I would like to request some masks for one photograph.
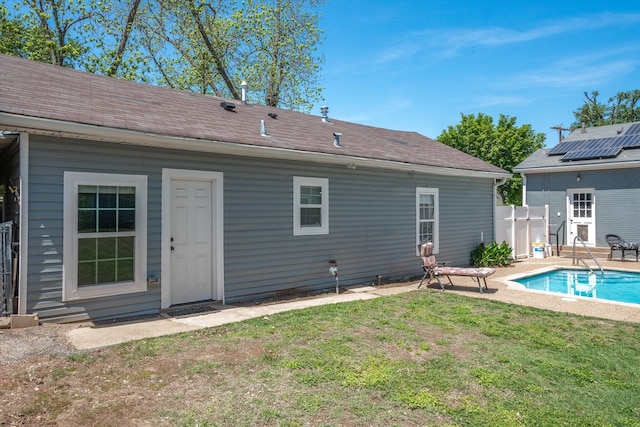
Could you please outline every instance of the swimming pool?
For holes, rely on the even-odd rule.
[[[640,273],[615,270],[605,270],[603,275],[598,269],[592,273],[582,269],[556,269],[550,271],[530,276],[511,279],[515,282],[529,289],[602,300],[636,304],[640,304]]]

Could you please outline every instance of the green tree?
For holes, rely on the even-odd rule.
[[[0,4],[0,53],[15,56],[24,56],[25,46],[26,30],[20,20],[11,18],[7,9],[4,5]]]
[[[273,0],[267,1],[245,0],[242,9],[237,10],[233,18],[238,28],[238,36],[247,43],[239,53],[240,74],[256,89],[251,94],[267,106],[284,106],[291,109],[310,110],[314,102],[320,99],[321,89],[318,78],[323,58],[316,53],[322,34],[318,27],[318,15],[314,10],[323,3],[319,0]]]
[[[571,125],[572,129],[576,129],[584,124],[587,127],[591,127],[631,122],[640,121],[640,90],[630,90],[632,91],[619,92],[614,96],[609,98],[607,102],[604,103],[598,100],[599,91],[592,91],[591,94],[584,92],[585,100],[582,107],[574,112],[575,122]]]
[[[461,122],[454,126],[450,126],[439,135],[437,140],[441,142],[501,168],[509,172],[513,172],[513,168],[537,150],[543,148],[546,136],[542,133],[535,133],[529,124],[517,126],[515,117],[511,117],[501,114],[496,125],[491,116],[479,112],[477,116],[473,114],[461,114]],[[511,178],[503,185],[498,188],[500,198],[505,205],[520,205],[522,201],[522,178],[517,174]]]
[[[46,62],[58,65],[66,65],[78,55],[77,44],[72,40],[68,40],[68,33],[75,24],[66,18],[64,8],[58,8],[56,2],[30,2],[24,1],[22,6],[34,6],[27,8],[27,12],[19,16],[13,16],[5,5],[0,5],[0,52],[2,53],[42,62]]]
[[[150,61],[155,69],[155,83],[173,88],[203,93],[210,93],[218,96],[239,99],[241,79],[232,74],[238,67],[234,53],[240,48],[242,41],[236,35],[234,24],[230,18],[233,10],[226,1],[210,2],[202,2],[195,0],[163,0],[155,2],[148,2],[141,11],[140,22],[143,46]]]
[[[318,9],[324,0],[150,0],[124,0],[113,2],[98,0],[22,0],[12,17],[5,6],[0,10],[1,52],[30,59],[102,74],[236,99],[241,99],[240,84],[245,79],[249,84],[248,101],[267,105],[307,111],[320,99],[319,72],[324,59],[317,51],[322,32],[318,26]]]
[[[322,33],[318,26],[318,7],[323,4],[323,0],[244,0],[239,7],[233,2],[222,0],[207,3],[196,0],[165,0],[145,7],[141,21],[144,45],[157,71],[157,83],[171,87],[237,99],[241,98],[240,84],[243,80],[249,82],[248,100],[266,105],[309,111],[313,104],[321,98],[319,75],[323,57],[316,53]]]
[[[82,68],[82,58],[90,49],[85,40],[95,31],[92,24],[93,18],[100,10],[89,7],[84,1],[70,2],[63,0],[24,0],[23,5],[27,11],[20,18],[24,23],[25,34],[24,57],[37,61],[46,62],[56,65],[77,68]]]
[[[130,80],[147,81],[147,74],[151,71],[139,48],[139,26],[138,11],[142,0],[129,0],[127,1],[111,2],[109,6],[100,8],[100,13],[96,14],[93,24],[94,33],[90,39],[84,41],[93,48],[88,53],[83,65],[86,70],[94,73],[123,78]]]

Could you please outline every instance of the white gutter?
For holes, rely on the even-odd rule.
[[[592,164],[584,163],[573,163],[569,165],[558,166],[552,165],[536,168],[530,168],[514,170],[514,173],[518,173],[523,174],[527,173],[532,174],[537,174],[554,172],[573,172],[578,171],[601,170],[636,168],[640,167],[640,160],[628,160],[626,161],[618,159],[618,162],[612,162]]]
[[[51,136],[94,140],[134,145],[241,156],[303,161],[326,164],[350,164],[359,167],[371,167],[413,172],[465,177],[502,179],[511,175],[505,173],[480,171],[434,166],[350,156],[259,146],[230,142],[179,137],[139,132],[128,130],[90,125],[54,120],[28,117],[0,112],[0,125],[8,130]]]

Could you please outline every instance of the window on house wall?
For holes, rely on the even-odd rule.
[[[88,298],[142,291],[146,290],[146,232],[147,176],[64,172],[64,300]]]
[[[328,188],[328,179],[322,178],[294,177],[294,210],[293,214],[294,220],[294,235],[309,235],[328,234],[329,230],[328,199],[329,199]]]
[[[417,226],[416,233],[417,244],[428,242],[434,243],[434,253],[439,252],[439,210],[438,189],[420,187],[416,189],[416,222]]]

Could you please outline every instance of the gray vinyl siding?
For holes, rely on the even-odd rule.
[[[154,149],[133,146],[32,136],[30,147],[30,212],[27,308],[29,312],[38,312],[43,319],[71,321],[86,318],[96,319],[157,312],[160,306],[160,286],[149,286],[146,292],[62,303],[63,171],[139,174],[148,175],[148,274],[160,277],[161,223],[161,177],[163,168],[183,169],[222,172],[224,176],[224,245],[225,297],[227,304],[300,292],[313,292],[335,289],[335,280],[329,272],[329,259],[338,260],[340,285],[374,283],[378,274],[387,280],[414,277],[421,273],[420,260],[416,255],[416,187],[439,188],[440,215],[440,258],[461,266],[468,265],[470,252],[480,240],[481,231],[487,243],[493,236],[493,179],[470,179],[361,168],[350,170],[344,165],[326,165],[265,159],[257,159],[182,151]],[[293,236],[293,176],[329,178],[329,235]]]
[[[596,239],[596,246],[603,247],[609,247],[603,237],[607,234],[618,234],[628,241],[640,241],[640,232],[637,226],[638,211],[640,213],[640,168],[635,168],[623,169],[534,174],[527,175],[527,204],[531,206],[541,206],[548,204],[552,223],[560,223],[566,219],[567,189],[595,189]],[[579,182],[575,179],[579,173],[581,178]],[[556,216],[559,211],[561,216]]]
[[[63,219],[63,175],[65,171],[78,171],[148,175],[143,152],[129,152],[124,156],[116,156],[121,146],[106,144],[94,144],[88,152],[89,146],[62,139],[48,139],[31,135],[30,141],[29,170],[29,261],[27,269],[27,311],[38,313],[42,319],[73,321],[77,320],[109,318],[133,314],[143,314],[159,312],[160,287],[148,287],[148,292],[66,302],[62,302]],[[154,187],[149,182],[148,199],[148,228],[160,229],[160,192],[158,179]],[[160,271],[160,233],[148,233],[148,272]],[[152,208],[157,207],[157,215]]]
[[[494,211],[493,184],[492,180],[466,179],[468,178],[439,178],[438,183],[440,189],[440,253],[437,258],[446,262],[451,265],[466,266],[470,265],[470,253],[482,239],[487,244],[491,244],[494,236]]]

